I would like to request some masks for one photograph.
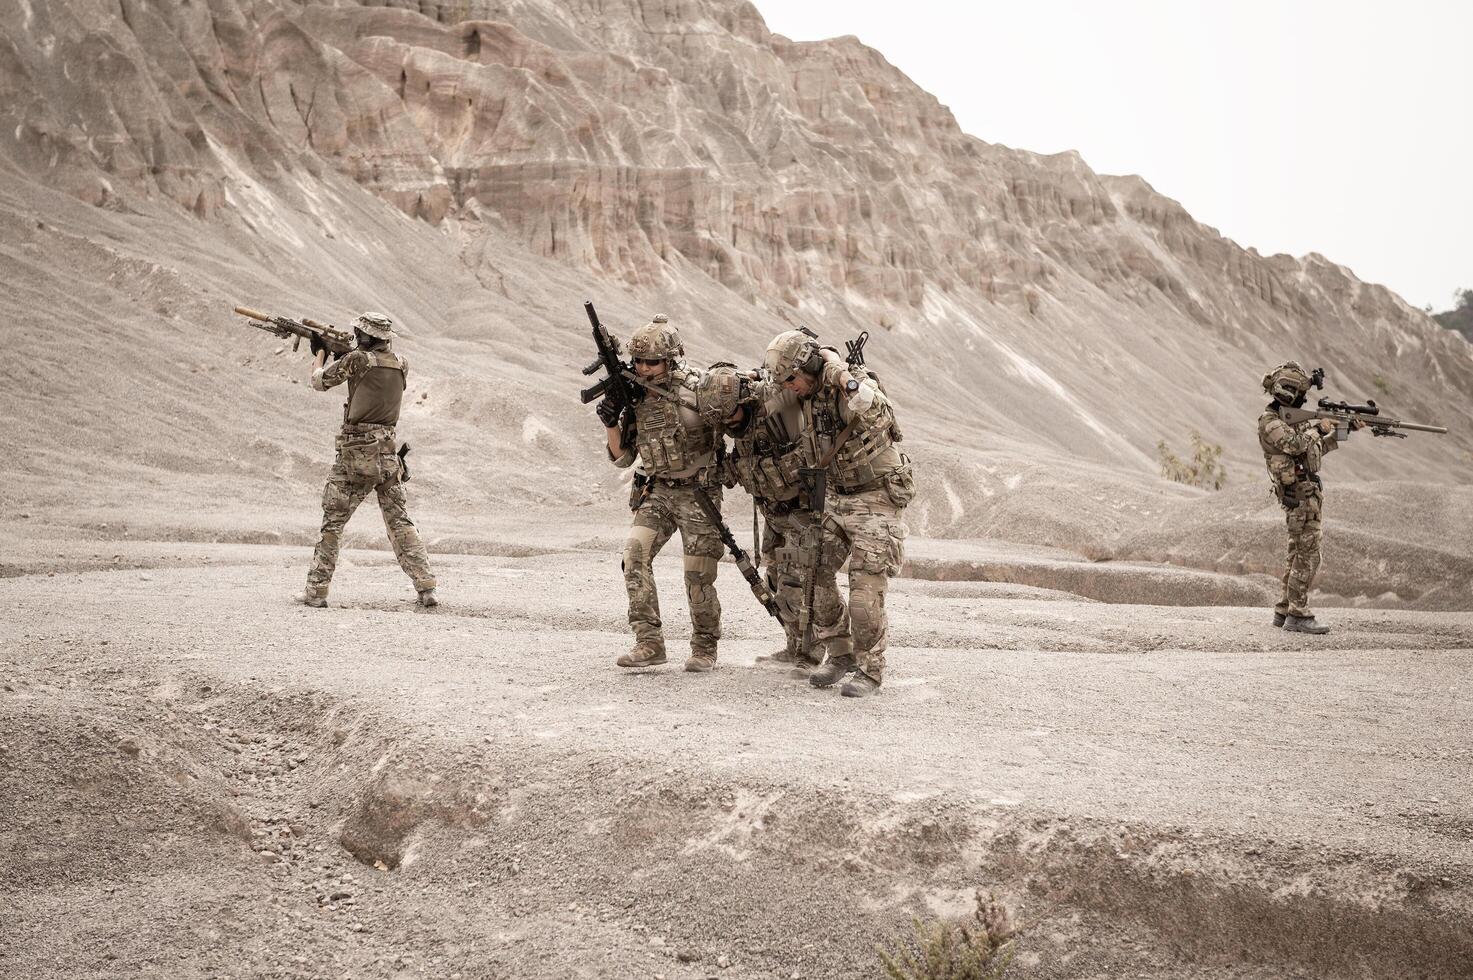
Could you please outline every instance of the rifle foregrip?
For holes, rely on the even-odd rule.
[[[608,389],[610,381],[610,378],[605,378],[596,384],[580,392],[580,396],[582,403],[587,404],[595,399],[603,396]]]

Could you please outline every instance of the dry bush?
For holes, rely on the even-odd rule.
[[[1220,460],[1223,450],[1223,445],[1206,443],[1199,432],[1195,429],[1190,432],[1191,448],[1191,460],[1183,461],[1168,447],[1164,439],[1158,442],[1157,449],[1161,467],[1161,475],[1172,481],[1212,490],[1220,490],[1226,481],[1226,471]]]
[[[1011,940],[1017,930],[1010,913],[991,893],[985,896],[979,890],[975,895],[977,907],[970,918],[959,923],[942,920],[926,923],[913,918],[914,934],[904,948],[892,951],[880,948],[878,952],[885,975],[892,980],[999,980],[1004,976],[1013,955]]]

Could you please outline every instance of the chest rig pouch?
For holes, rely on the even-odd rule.
[[[837,489],[851,491],[877,486],[901,463],[898,453],[894,448],[896,429],[893,412],[886,404],[871,424],[853,427],[833,457],[832,466]],[[813,423],[819,438],[818,443],[826,453],[844,430],[836,398],[814,406]]]
[[[732,461],[739,482],[752,496],[768,500],[786,500],[799,492],[799,470],[807,464],[801,444],[791,439],[784,441],[764,422],[754,426],[752,434],[737,440]]]
[[[709,464],[716,445],[714,428],[702,421],[696,409],[695,394],[688,376],[680,372],[670,390],[679,399],[679,404],[650,392],[635,406],[636,422],[635,443],[643,467],[653,477],[683,472],[700,465]]]

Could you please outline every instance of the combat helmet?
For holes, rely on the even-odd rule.
[[[1288,407],[1302,402],[1315,380],[1298,362],[1289,361],[1275,368],[1263,377],[1262,382],[1263,389],[1272,395],[1277,402]]]
[[[352,325],[354,329],[374,338],[387,341],[392,339],[396,336],[393,330],[394,324],[392,318],[385,314],[377,312],[365,312],[354,319]]]
[[[801,330],[790,330],[777,335],[767,349],[764,361],[764,367],[774,380],[783,383],[791,379],[799,371],[816,376],[822,372],[822,358],[817,340]]]
[[[628,355],[635,359],[676,361],[684,357],[684,349],[678,331],[668,323],[668,316],[662,313],[653,315],[652,321],[634,332],[627,346]]]
[[[724,425],[741,407],[750,402],[751,398],[747,377],[732,364],[724,363],[713,364],[701,380],[696,390],[696,408],[703,421],[712,425]]]

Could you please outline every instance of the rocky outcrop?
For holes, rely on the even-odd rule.
[[[1452,444],[1473,446],[1473,365],[1462,343],[1392,294],[1318,255],[1265,257],[1225,239],[1139,178],[1096,175],[1075,152],[1046,156],[986,143],[962,132],[948,109],[854,37],[800,44],[769,32],[752,4],[727,0],[475,0],[368,5],[226,0],[184,3],[17,0],[0,15],[0,167],[99,206],[257,230],[279,228],[283,208],[313,215],[330,236],[330,210],[317,199],[326,175],[341,175],[409,217],[447,231],[477,278],[506,294],[505,276],[482,267],[492,250],[511,246],[581,276],[616,281],[634,294],[701,297],[693,337],[726,349],[739,335],[702,338],[700,322],[738,297],[755,311],[740,330],[743,347],[782,322],[808,321],[829,334],[879,328],[896,394],[918,405],[946,390],[949,400],[925,413],[973,420],[994,434],[1017,433],[1046,452],[1152,472],[1154,444],[1195,427],[1228,446],[1228,459],[1253,464],[1253,443],[1231,420],[1256,415],[1258,374],[1289,356],[1323,359],[1346,394],[1393,392],[1399,411],[1453,425]],[[1363,475],[1391,475],[1414,465],[1466,481],[1426,439],[1400,457],[1356,463]]]

